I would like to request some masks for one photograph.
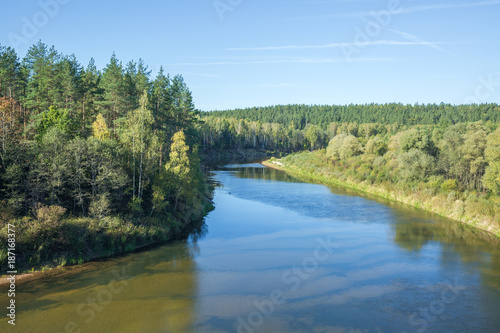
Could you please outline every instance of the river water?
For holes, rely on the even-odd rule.
[[[488,234],[424,212],[360,195],[346,190],[302,182],[283,173],[257,164],[229,165],[212,172],[213,179],[220,184],[215,191],[215,209],[188,239],[118,258],[87,264],[69,274],[42,279],[19,285],[16,294],[16,328],[9,326],[5,317],[0,320],[1,332],[305,332],[500,332],[500,246],[498,240]]]

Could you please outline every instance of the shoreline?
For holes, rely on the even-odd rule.
[[[19,284],[24,284],[36,280],[49,277],[56,277],[74,274],[84,271],[95,269],[100,262],[104,262],[110,260],[118,260],[131,254],[140,252],[147,249],[167,244],[176,238],[170,238],[172,239],[142,245],[135,247],[133,250],[121,253],[114,256],[105,256],[93,258],[80,264],[57,266],[50,266],[31,271],[23,271],[18,274],[12,274],[15,276],[16,286]],[[10,285],[7,279],[11,274],[3,274],[0,277],[0,288]]]
[[[80,264],[68,266],[61,266],[51,267],[44,270],[38,270],[31,272],[26,272],[19,274],[14,274],[16,287],[20,285],[28,283],[39,279],[51,277],[60,277],[94,269],[99,260],[98,259],[90,261]],[[7,287],[10,283],[7,279],[10,275],[2,275],[0,282],[0,287]],[[100,260],[110,259],[114,259],[112,258],[103,258]]]
[[[261,162],[261,164],[267,167],[282,171],[299,176],[309,178],[315,180],[324,185],[334,185],[361,193],[375,196],[387,200],[422,210],[454,221],[483,231],[494,236],[500,240],[500,227],[491,225],[487,227],[473,223],[473,221],[459,220],[451,216],[443,214],[438,211],[426,208],[426,203],[420,202],[418,201],[414,203],[404,201],[402,196],[399,196],[395,193],[386,191],[386,190],[378,188],[378,189],[385,194],[378,193],[367,188],[362,188],[360,183],[359,186],[340,181],[336,179],[326,179],[323,177],[312,174],[305,173],[301,171],[293,169],[276,160],[277,163],[269,162],[272,160],[266,160]]]
[[[211,202],[203,204],[205,208],[201,211],[202,215],[195,220],[189,222],[183,226],[182,230],[178,230],[177,232],[173,232],[169,229],[164,235],[157,235],[157,238],[144,243],[137,243],[132,247],[127,247],[125,243],[120,245],[124,245],[123,249],[114,252],[110,254],[103,251],[95,254],[79,263],[74,263],[57,265],[53,262],[44,262],[42,266],[38,266],[36,269],[30,270],[22,268],[15,274],[5,274],[3,271],[0,275],[0,287],[4,287],[9,285],[8,277],[15,276],[16,285],[28,283],[35,280],[57,276],[62,276],[69,275],[83,271],[89,270],[99,266],[99,263],[110,260],[120,260],[128,255],[168,244],[179,239],[182,239],[187,236],[186,232],[188,233],[196,228],[198,224],[202,222],[207,214],[213,208],[207,208]]]

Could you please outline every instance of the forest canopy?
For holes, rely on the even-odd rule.
[[[208,209],[210,192],[205,181],[198,156],[198,112],[195,108],[191,93],[181,75],[169,76],[161,67],[155,78],[142,59],[124,64],[113,54],[104,69],[97,69],[92,58],[87,66],[82,66],[74,55],[65,55],[39,41],[30,48],[22,60],[11,47],[0,46],[0,201],[1,237],[5,237],[6,223],[13,223],[25,232],[17,239],[25,260],[36,266],[44,259],[83,256],[85,260],[96,255],[107,255],[168,238],[194,220],[200,220]],[[103,229],[103,223],[111,223],[113,228]],[[83,234],[88,236],[87,242],[80,242]],[[0,251],[0,262],[5,259],[5,253]],[[92,245],[96,239],[102,243]]]
[[[293,123],[295,128],[303,129],[310,125],[317,125],[324,129],[333,122],[348,123],[370,123],[410,125],[431,125],[435,124],[446,125],[452,125],[457,123],[481,121],[486,122],[490,121],[496,123],[500,122],[500,106],[496,104],[462,105],[442,104],[417,104],[413,105],[397,103],[377,104],[373,103],[358,105],[353,104],[347,105],[281,105],[230,110],[205,112],[203,115],[219,117],[245,119],[267,123],[277,123],[287,126]]]

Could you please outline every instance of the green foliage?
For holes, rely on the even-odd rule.
[[[130,62],[124,67],[114,53],[104,70],[97,70],[93,58],[84,69],[74,57],[60,54],[53,48],[39,42],[28,50],[25,58],[20,62],[13,49],[0,46],[0,216],[19,223],[24,229],[26,237],[19,240],[23,255],[20,260],[30,261],[36,266],[53,257],[58,262],[77,263],[95,257],[95,253],[111,255],[131,250],[138,246],[170,238],[174,229],[180,231],[192,221],[200,219],[210,205],[201,199],[207,195],[205,180],[199,162],[197,149],[189,150],[188,146],[195,147],[198,142],[198,115],[191,93],[180,74],[172,79],[161,70],[156,79],[150,81],[150,71],[142,60]],[[105,226],[111,227],[110,233],[101,228]],[[156,221],[147,228],[148,221]]]
[[[429,155],[436,156],[436,148],[428,133],[418,129],[414,128],[402,133],[399,139],[399,146],[402,151],[406,153],[413,149],[417,149]]]
[[[419,149],[413,148],[408,151],[403,153],[399,157],[399,162],[400,176],[407,181],[414,180],[426,180],[431,173],[434,169],[434,158]]]
[[[314,125],[311,125],[307,131],[306,133],[306,137],[310,144],[312,150],[315,148],[316,144],[319,140],[319,130],[318,126]]]
[[[63,109],[59,109],[55,106],[50,106],[48,111],[45,111],[40,114],[40,123],[37,129],[39,141],[45,135],[50,128],[54,127],[63,133],[67,134],[71,134],[73,127],[68,111]]]
[[[91,216],[98,219],[102,219],[110,214],[110,205],[109,194],[107,193],[103,193],[94,197],[91,202],[89,206],[89,212],[90,216]]]
[[[386,143],[378,137],[373,137],[375,138],[370,138],[366,144],[365,149],[365,153],[377,155],[381,156],[385,154],[387,152],[388,148]]]
[[[312,152],[306,152],[291,154],[279,160],[281,167],[299,178],[330,183],[377,195],[388,199],[398,201],[429,210],[470,224],[479,225],[484,229],[493,230],[499,230],[498,218],[500,214],[500,198],[489,193],[467,190],[455,179],[444,180],[443,175],[431,175],[425,178],[417,178],[401,175],[402,170],[398,168],[390,168],[393,153],[389,152],[382,157],[367,153],[346,160],[336,161],[327,156],[322,150]],[[418,149],[414,148],[404,154],[411,154],[415,158],[421,157],[425,153]],[[415,169],[423,166],[417,163],[411,167]],[[427,154],[428,158],[433,158]]]
[[[280,105],[221,111],[212,111],[202,114],[205,116],[244,119],[263,122],[276,123],[287,126],[293,122],[296,128],[304,129],[310,124],[317,125],[325,129],[332,123],[345,123],[358,124],[379,123],[385,125],[397,124],[410,126],[417,125],[431,125],[438,124],[447,126],[459,123],[479,121],[490,121],[496,123],[500,122],[500,107],[496,104],[467,105],[433,104],[404,105],[400,103],[389,103],[391,104],[337,105]],[[372,128],[367,131],[355,132],[339,132],[356,136],[374,135],[378,128]]]
[[[41,204],[39,204],[38,207],[36,217],[37,215],[37,220],[41,223],[50,225],[54,225],[58,224],[61,220],[62,216],[66,213],[66,209],[60,206],[54,205],[48,207]]]
[[[485,157],[486,161],[490,163],[492,162],[496,162],[500,161],[500,125],[496,130],[488,135],[487,140],[487,146],[485,150]]]
[[[500,195],[500,162],[496,161],[490,164],[486,169],[485,173],[482,180],[486,188],[490,189],[490,190],[497,195]]]
[[[440,187],[442,191],[447,193],[452,191],[456,191],[458,187],[457,182],[455,179],[448,179],[443,182]]]
[[[353,135],[339,134],[332,139],[329,143],[326,152],[327,156],[335,158],[344,160],[350,157],[359,155],[362,151],[362,146],[360,142]]]

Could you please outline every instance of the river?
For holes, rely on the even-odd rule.
[[[223,166],[212,173],[213,180],[220,184],[215,191],[215,209],[187,240],[179,241],[122,257],[86,264],[70,273],[36,280],[18,285],[16,295],[16,326],[11,328],[4,316],[0,321],[3,332],[297,332],[500,332],[500,245],[496,238],[486,233],[425,212],[361,195],[338,188],[301,182],[280,171],[253,164]]]

